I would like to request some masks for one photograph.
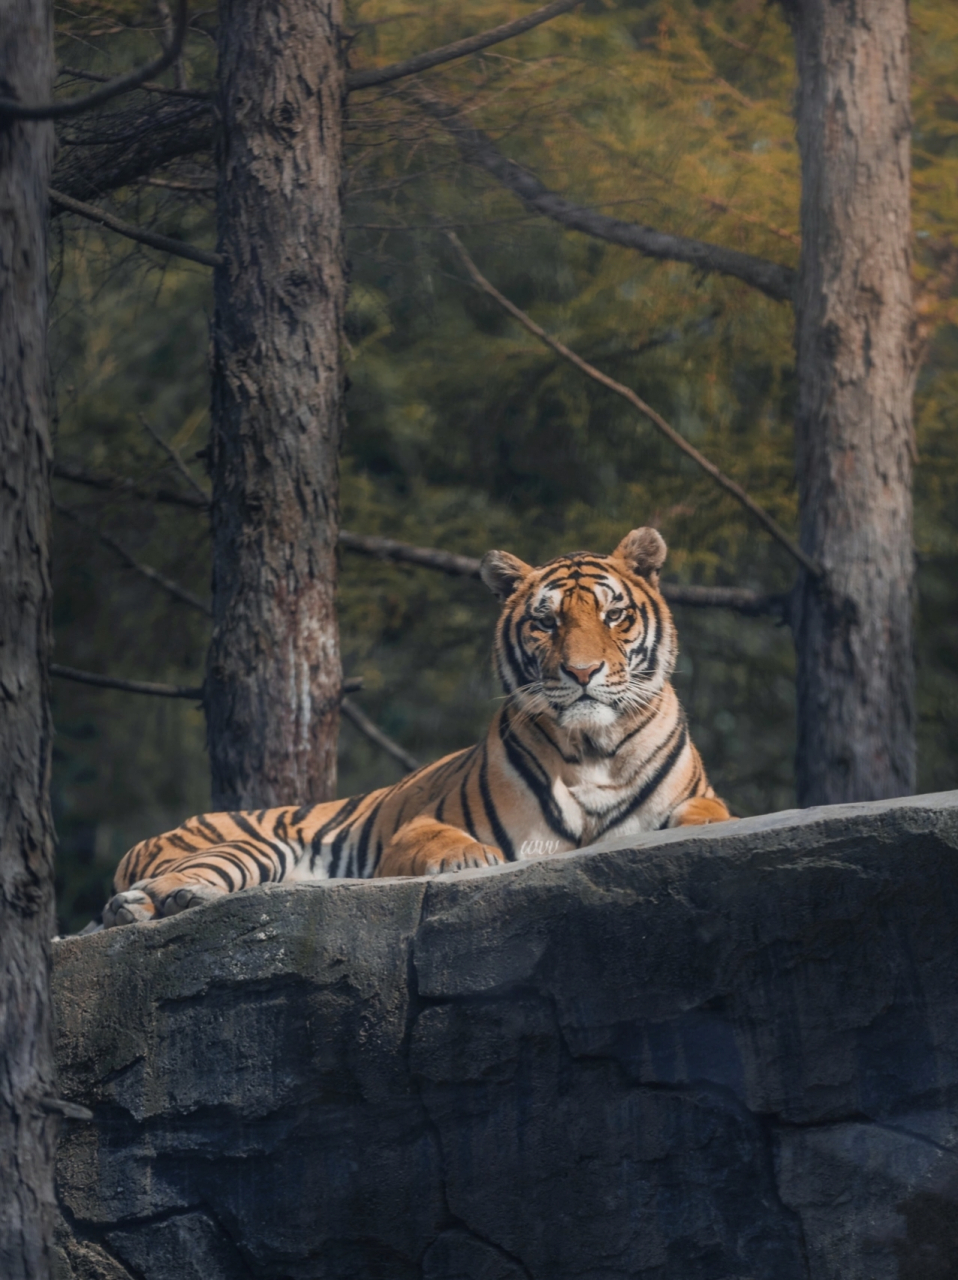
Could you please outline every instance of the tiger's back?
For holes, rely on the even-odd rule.
[[[434,874],[576,849],[604,836],[627,835],[664,826],[726,820],[731,815],[710,786],[669,679],[677,652],[674,625],[657,583],[666,545],[653,529],[631,532],[609,557],[577,553],[534,569],[504,552],[490,552],[483,561],[483,578],[503,602],[494,651],[496,666],[507,695],[482,742],[426,766],[391,786],[348,799],[308,806],[200,815],[131,849],[121,861],[103,923],[110,925],[166,915],[251,885],[287,880]]]

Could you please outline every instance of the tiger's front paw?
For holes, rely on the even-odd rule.
[[[505,860],[499,848],[480,843],[463,831],[428,817],[417,817],[399,829],[387,845],[375,873],[376,877],[432,875],[494,865]]]
[[[108,928],[155,919],[156,909],[151,897],[137,884],[130,888],[114,895],[107,904],[102,913],[103,927]]]
[[[103,912],[103,923],[105,928],[170,916],[211,901],[223,895],[227,890],[200,881],[187,879],[183,873],[174,872],[148,880],[144,880],[117,894],[110,900]]]

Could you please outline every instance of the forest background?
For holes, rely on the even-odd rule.
[[[395,88],[351,94],[345,201],[350,279],[347,420],[342,461],[342,527],[476,556],[496,546],[538,563],[566,549],[610,550],[629,527],[654,523],[670,543],[667,580],[787,592],[794,576],[789,559],[726,494],[684,460],[627,406],[548,352],[472,287],[442,231],[454,228],[487,278],[599,369],[633,388],[787,526],[795,529],[793,311],[733,279],[647,259],[532,216],[488,175],[465,164],[451,139]],[[552,189],[622,218],[740,249],[795,267],[798,258],[799,169],[792,112],[795,78],[792,38],[779,6],[758,0],[591,0],[576,11],[483,54],[428,73],[428,82]],[[53,387],[57,412],[54,575],[55,661],[92,672],[194,686],[201,684],[210,623],[197,609],[129,567],[117,548],[204,601],[210,576],[207,518],[202,510],[65,480],[66,472],[125,477],[141,489],[202,489],[209,400],[207,353],[212,300],[209,268],[144,248],[62,212],[53,225]],[[955,787],[958,768],[958,11],[951,0],[912,2],[914,263],[923,352],[916,401],[916,504],[919,791]],[[210,806],[202,711],[192,703],[55,681],[54,805],[61,928],[81,927],[103,903],[116,861],[131,843]],[[357,702],[384,730],[423,761],[466,745],[482,734],[498,695],[488,660],[496,605],[479,582],[342,552],[339,596],[344,674],[364,678]],[[741,815],[794,805],[794,659],[790,633],[771,618],[676,606],[682,651],[676,681],[716,788]],[[360,0],[348,8],[353,66],[386,64],[520,15],[524,6],[487,0],[461,4]],[[58,65],[91,75],[144,61],[163,38],[165,8],[113,0],[58,9]],[[202,246],[214,245],[212,157],[195,155],[97,202],[127,221]],[[340,746],[340,795],[396,780],[402,769],[344,720]],[[213,85],[215,11],[193,11],[180,84],[200,93]],[[109,132],[111,111],[62,132],[62,147],[88,147]],[[159,435],[191,469],[190,485],[154,436]]]

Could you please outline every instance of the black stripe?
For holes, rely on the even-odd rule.
[[[369,815],[363,824],[358,844],[355,853],[356,869],[357,877],[367,878],[366,863],[366,857],[373,826],[386,797],[384,795],[373,807]]]
[[[463,813],[463,823],[467,831],[477,842],[479,838],[472,817],[467,795],[467,788],[469,779],[468,775],[463,779],[460,789],[460,801]]]
[[[481,799],[497,845],[507,861],[516,861],[516,854],[511,841],[501,824],[489,789],[487,768],[488,764],[488,753],[484,746],[479,773],[479,784]]]
[[[352,797],[325,823],[320,827],[314,835],[311,842],[310,871],[314,871],[317,860],[322,857],[322,845],[323,837],[333,828],[349,818],[366,797],[367,792],[363,794]]]
[[[204,815],[198,815],[194,820],[202,829],[215,837],[215,843],[222,843],[225,837],[221,831]]]
[[[579,838],[567,828],[555,799],[548,773],[537,758],[518,738],[510,726],[506,726],[504,716],[500,726],[500,736],[509,762],[525,783],[536,799],[547,823],[552,830],[575,845]],[[542,773],[537,774],[530,764],[538,766]]]
[[[654,793],[674,766],[688,740],[687,727],[682,722],[677,741],[662,764],[653,776],[644,784],[625,810],[608,823],[593,839],[597,839],[625,820]]]

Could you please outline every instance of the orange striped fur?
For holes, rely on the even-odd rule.
[[[323,804],[196,816],[173,831],[138,843],[121,860],[103,920],[106,926],[169,915],[229,892],[270,881],[435,874],[572,850],[605,837],[627,837],[647,830],[727,820],[730,813],[710,786],[669,678],[678,652],[673,621],[657,585],[666,545],[655,529],[632,530],[609,557],[577,552],[534,569],[505,552],[491,552],[483,559],[482,578],[503,602],[494,649],[497,670],[507,695],[482,742],[418,770],[390,788]]]

